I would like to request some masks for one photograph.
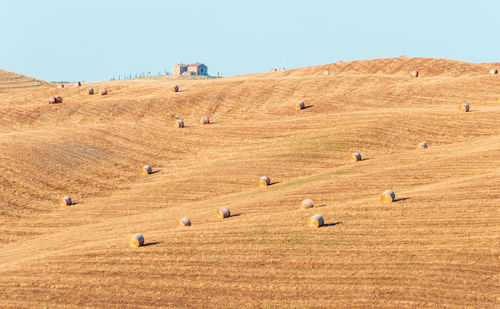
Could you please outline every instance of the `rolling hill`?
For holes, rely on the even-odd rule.
[[[242,308],[389,307],[460,307],[493,308],[498,306],[498,274],[500,258],[500,125],[500,76],[488,74],[497,64],[475,64],[444,59],[403,57],[338,63],[276,72],[207,80],[179,80],[180,93],[168,92],[173,80],[138,80],[84,83],[82,87],[57,88],[48,83],[26,88],[27,81],[11,87],[0,79],[0,157],[0,300],[5,307],[96,307],[117,308],[170,307]],[[134,233],[144,234],[146,247],[128,248],[127,235]],[[315,213],[323,215],[327,225],[318,229],[307,228],[307,219]],[[396,192],[396,203],[381,204],[378,197],[386,188]],[[219,206],[228,206],[234,216],[221,220],[214,215]],[[86,87],[107,87],[108,96],[86,95]],[[175,222],[184,215],[194,223],[191,228],[179,229]],[[69,194],[77,204],[60,208],[58,198]],[[263,188],[257,187],[260,176],[268,175],[273,185]],[[300,201],[311,197],[316,207],[301,210]],[[155,172],[147,176],[139,175],[139,169],[149,163]],[[349,163],[348,155],[360,151],[364,161]],[[48,105],[48,96],[61,95],[64,103]],[[303,99],[307,108],[297,112],[292,105]],[[198,124],[202,115],[211,115],[211,125]],[[183,119],[186,125],[183,129],[174,128],[174,119]],[[458,112],[459,104],[470,104],[470,113]],[[419,142],[427,142],[428,150],[414,149]],[[421,77],[411,78],[408,71],[418,69]]]
[[[42,86],[50,86],[51,83],[44,81],[40,80],[20,74],[0,69],[0,93],[7,92],[20,89],[25,90],[30,88],[34,88]]]

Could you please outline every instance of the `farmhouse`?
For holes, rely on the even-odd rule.
[[[207,66],[201,63],[197,63],[193,64],[177,64],[173,66],[173,74],[174,76],[187,75],[208,75],[207,70]]]

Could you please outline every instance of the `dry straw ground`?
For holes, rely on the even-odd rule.
[[[208,80],[179,80],[179,93],[169,92],[172,81],[153,80],[83,83],[84,89],[106,87],[108,96],[89,96],[78,88],[53,85],[17,76],[18,84],[0,73],[0,301],[3,307],[66,308],[79,307],[142,308],[150,306],[215,308],[270,307],[302,308],[307,307],[460,307],[489,308],[498,307],[500,247],[500,104],[495,100],[500,92],[500,76],[489,75],[489,69],[499,64],[475,64],[439,59],[401,58],[346,62],[277,72]],[[307,219],[316,213],[325,217],[325,226],[318,229],[307,228]],[[145,237],[145,246],[129,248],[126,237],[139,232]],[[379,195],[388,188],[396,192],[396,203],[380,204]],[[229,206],[233,215],[225,220],[218,219],[214,210],[221,205]],[[194,223],[189,229],[179,229],[175,222],[186,215]],[[58,198],[69,194],[75,205],[60,208]],[[364,160],[352,165],[347,158],[351,152],[361,152]],[[315,201],[315,207],[303,210],[298,206],[305,197]],[[138,174],[140,167],[151,163],[155,172],[146,176]],[[258,178],[268,174],[273,185],[259,188]],[[48,96],[62,95],[64,103],[48,105]],[[464,102],[472,106],[469,113],[460,113],[456,107]],[[430,145],[426,151],[417,151],[414,146],[424,140]],[[298,112],[292,107],[300,99],[309,106]],[[200,125],[199,118],[209,114],[213,124]],[[176,129],[172,124],[177,119],[185,120],[185,129]],[[409,76],[412,69],[419,69],[419,78]]]

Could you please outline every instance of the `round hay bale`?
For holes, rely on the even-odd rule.
[[[147,165],[143,167],[142,166],[140,173],[143,175],[148,175],[152,173],[152,169],[151,166]]]
[[[60,96],[55,96],[55,99],[56,103],[62,103],[63,102],[63,98]]]
[[[75,82],[74,85],[74,87],[80,87],[81,86],[81,82]]]
[[[282,72],[286,70],[285,67],[283,67],[278,70],[281,72]]]
[[[312,216],[311,216],[308,221],[308,225],[309,227],[318,228],[324,225],[324,219],[321,215],[317,214]]]
[[[390,190],[387,190],[383,192],[380,198],[381,202],[384,203],[390,203],[394,202],[395,198],[395,194],[394,192]]]
[[[414,70],[410,72],[411,77],[417,78],[419,76],[419,72],[416,70]]]
[[[209,116],[204,116],[200,119],[200,123],[203,124],[210,124],[210,120]]]
[[[305,108],[305,103],[301,101],[300,101],[295,104],[295,108],[296,110],[300,110]]]
[[[94,93],[94,89],[93,88],[89,88],[88,90],[88,94],[91,95],[95,94]]]
[[[326,71],[323,71],[323,75],[327,76],[331,74],[330,73],[328,70],[324,70]]]
[[[64,88],[64,84],[58,84],[57,88]]]
[[[498,69],[491,69],[490,72],[491,75],[497,75],[498,73]]]
[[[183,120],[177,119],[179,120],[177,120],[174,122],[174,126],[177,128],[184,128],[184,124]]]
[[[351,162],[356,162],[361,161],[361,157],[360,153],[355,152],[355,153],[350,154],[349,158]]]
[[[259,185],[260,187],[264,187],[269,186],[271,182],[270,183],[270,178],[266,176],[262,176],[259,181]]]
[[[144,238],[142,234],[138,233],[136,233],[138,234],[130,235],[128,239],[128,243],[129,247],[134,247],[136,248],[144,245]]]
[[[230,217],[231,214],[229,208],[227,207],[220,207],[217,211],[217,217],[222,219]]]
[[[55,104],[56,102],[56,97],[49,97],[49,104]]]
[[[107,92],[106,88],[100,88],[100,95],[107,95]]]
[[[428,148],[427,144],[422,142],[418,144],[416,148],[417,150],[426,149]]]
[[[469,112],[470,108],[471,107],[467,104],[462,104],[459,106],[459,110],[463,112]]]
[[[189,218],[185,217],[178,219],[177,225],[180,227],[189,227],[191,226],[191,222]]]
[[[269,71],[272,72],[277,72],[277,69],[275,68],[273,68]]]
[[[310,199],[306,199],[301,202],[301,206],[303,209],[307,209],[315,207],[314,206],[313,201]]]
[[[178,92],[179,90],[179,89],[178,85],[173,85],[175,86],[170,87],[170,91],[174,93]]]
[[[59,202],[60,206],[68,206],[72,205],[72,201],[70,197],[69,196],[65,196],[61,198],[60,197]]]

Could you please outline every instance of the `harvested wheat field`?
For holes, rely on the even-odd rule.
[[[41,82],[36,88],[0,80],[0,303],[3,308],[29,307],[70,308],[104,307],[116,308],[175,307],[234,308],[307,308],[326,307],[360,308],[391,307],[498,308],[500,249],[500,106],[496,101],[500,87],[500,79],[491,77],[489,69],[500,64],[477,64],[441,59],[404,57],[339,63],[221,79],[175,81],[183,91],[170,93],[171,80],[137,80],[85,83],[85,87],[105,87],[112,96],[90,96],[77,87],[62,88]],[[127,238],[141,231],[145,243],[137,248],[129,247]],[[380,194],[389,188],[397,193],[394,203],[380,203]],[[316,213],[325,219],[324,226],[313,230],[306,223]],[[221,221],[214,213],[219,204],[231,208],[231,216]],[[255,184],[262,175],[268,175],[274,184],[264,189]],[[155,167],[155,172],[144,178],[137,170],[146,163]],[[72,196],[72,207],[59,207],[55,201],[66,195]],[[289,104],[302,99],[310,107],[297,113]],[[363,153],[363,160],[354,165],[346,159],[353,151]],[[322,204],[309,209],[297,207],[307,197]],[[194,224],[188,228],[178,228],[176,221],[187,216]],[[47,104],[48,96],[64,96],[64,104]],[[424,140],[433,145],[425,151],[415,151],[415,145]],[[210,126],[200,124],[200,115],[208,115],[216,121]],[[473,106],[471,112],[459,113],[456,107],[464,102]],[[181,131],[172,125],[173,119],[183,119],[187,125]],[[418,69],[419,78],[412,78],[407,72]]]
[[[43,86],[48,87],[52,86],[53,87],[57,87],[51,83],[40,80],[35,78],[12,72],[0,69],[0,93],[4,93],[12,91],[17,91],[21,90],[22,91],[30,89],[37,88]]]

